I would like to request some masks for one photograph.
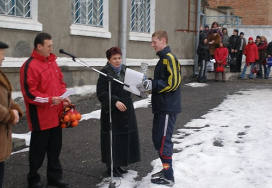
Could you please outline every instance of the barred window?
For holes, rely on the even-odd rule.
[[[131,31],[136,32],[150,33],[150,9],[151,5],[150,0],[131,0],[131,24],[130,22]]]
[[[103,0],[72,0],[72,23],[85,25],[89,25],[97,27],[103,27],[103,13],[104,15],[103,8]]]
[[[0,15],[6,15],[10,16],[21,17],[30,18],[31,16],[31,8],[30,3],[31,5],[31,0],[0,0]]]

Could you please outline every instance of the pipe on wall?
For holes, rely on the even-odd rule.
[[[122,53],[122,63],[125,64],[126,64],[126,52],[127,36],[127,0],[122,0],[121,11],[120,26],[120,30],[119,43]]]

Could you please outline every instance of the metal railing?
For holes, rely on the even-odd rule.
[[[213,22],[218,22],[219,26],[221,27],[225,27],[229,26],[237,28],[238,28],[240,24],[241,26],[242,21],[239,16],[204,16],[204,25],[209,25],[210,27]]]

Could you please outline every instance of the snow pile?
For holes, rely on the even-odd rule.
[[[269,188],[272,184],[272,163],[271,152],[272,138],[271,140],[272,130],[270,120],[270,115],[272,111],[272,98],[270,97],[272,90],[251,90],[247,91],[242,91],[228,97],[222,104],[215,108],[205,115],[186,124],[184,129],[179,129],[177,134],[172,137],[175,144],[175,149],[180,151],[173,155],[173,165],[175,173],[175,182],[174,188],[186,187],[187,188],[254,188]],[[150,173],[139,182],[135,182],[129,178],[123,178],[120,187],[155,188],[160,186],[150,183],[150,175],[162,169],[160,160],[156,159],[152,163],[154,170]],[[103,188],[108,186],[108,179],[98,185]],[[135,174],[135,172],[131,171],[129,173]]]
[[[195,87],[204,87],[209,85],[206,83],[202,83],[195,82],[191,83],[185,84],[186,86]]]

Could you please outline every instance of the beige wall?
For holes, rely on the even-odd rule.
[[[78,56],[78,57],[95,58],[105,58],[105,51],[112,46],[118,46],[119,38],[119,33],[121,6],[119,0],[109,0],[109,30],[111,33],[111,38],[104,38],[81,36],[70,35],[71,15],[71,3],[67,0],[45,0],[47,1],[38,0],[38,21],[43,24],[43,31],[49,33],[53,36],[54,50],[53,52],[59,56],[63,56],[57,52],[61,48]],[[178,58],[186,59],[190,59],[194,57],[194,52],[195,34],[191,33],[176,31],[176,29],[185,28],[187,27],[187,22],[188,14],[187,12],[188,0],[171,0],[171,3],[165,3],[165,0],[156,0],[155,11],[155,30],[166,30],[169,35],[169,45]],[[8,29],[0,28],[0,40],[8,43],[10,47],[6,52],[6,57],[28,57],[33,49],[33,41],[38,32],[13,29]],[[150,46],[150,42],[133,41],[127,40],[127,58],[140,58],[142,59],[157,58],[154,51]],[[130,19],[130,3],[128,3],[128,17],[127,30],[129,33]],[[194,22],[191,21],[191,29],[194,28]]]

